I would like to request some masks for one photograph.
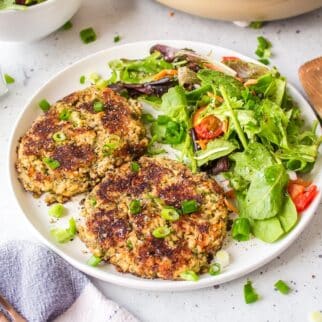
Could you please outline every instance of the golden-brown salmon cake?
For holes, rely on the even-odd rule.
[[[133,159],[140,157],[145,151],[148,142],[144,126],[140,120],[141,114],[141,107],[133,101],[128,101],[108,88],[100,89],[92,86],[83,90],[74,92],[56,103],[43,115],[37,118],[33,125],[21,139],[17,152],[17,161],[16,166],[19,178],[25,189],[32,192],[37,196],[47,192],[46,200],[49,204],[56,201],[64,202],[72,196],[89,190],[105,176],[105,172]]]
[[[104,179],[93,190],[86,198],[80,221],[78,225],[79,235],[94,255],[101,257],[107,262],[114,264],[119,271],[131,273],[146,278],[158,278],[174,280],[180,279],[180,274],[188,270],[201,273],[206,271],[215,252],[220,249],[226,233],[226,219],[228,213],[221,190],[215,181],[203,173],[194,174],[184,165],[176,161],[164,158],[155,158],[143,157],[136,163],[128,163],[113,171],[109,171]],[[184,214],[180,210],[182,205],[189,206],[184,209],[189,209],[193,212]]]

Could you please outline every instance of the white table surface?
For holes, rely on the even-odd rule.
[[[207,42],[236,50],[252,57],[256,44],[256,37],[261,34],[267,36],[273,44],[273,62],[288,79],[299,88],[297,69],[303,62],[322,54],[322,10],[288,20],[270,23],[260,30],[245,29],[237,27],[230,23],[207,20],[176,12],[174,16],[169,15],[170,10],[150,0],[92,0],[85,2],[81,9],[72,20],[74,25],[70,31],[58,31],[45,39],[32,44],[8,44],[0,43],[0,64],[3,71],[15,77],[16,83],[10,86],[10,92],[0,100],[0,242],[10,239],[34,239],[32,232],[22,219],[21,214],[8,188],[6,161],[9,137],[16,119],[30,95],[49,78],[62,69],[82,57],[113,45],[113,37],[117,32],[122,38],[121,43],[154,39],[181,39]],[[322,310],[322,209],[321,205],[312,222],[299,239],[283,254],[269,264],[249,275],[229,283],[198,291],[178,293],[164,293],[133,290],[93,280],[106,296],[116,301],[144,321],[234,321],[260,322],[265,321],[307,321],[308,313],[314,310]],[[262,298],[259,302],[247,306],[243,300],[243,285],[247,278],[251,279]],[[79,30],[89,26],[93,26],[98,33],[98,40],[94,43],[87,45],[82,44],[78,35]],[[287,280],[293,286],[293,292],[287,296],[282,296],[273,290],[273,284],[279,279]]]

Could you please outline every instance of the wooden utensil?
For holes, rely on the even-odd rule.
[[[303,87],[315,111],[320,118],[320,123],[322,116],[322,57],[320,57],[307,62],[299,68],[299,77]]]

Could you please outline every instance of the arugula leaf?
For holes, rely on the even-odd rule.
[[[268,99],[264,99],[258,107],[257,111],[257,115],[259,119],[260,131],[258,134],[258,136],[265,140],[263,141],[268,141],[284,148],[288,148],[288,143],[286,129],[289,121],[286,115],[282,109],[276,104]]]
[[[205,150],[198,150],[196,153],[195,158],[197,161],[197,165],[200,167],[208,162],[230,154],[232,152],[238,148],[238,144],[231,141],[226,140],[223,138],[218,138],[209,142],[208,142],[207,146]]]
[[[229,97],[233,97],[240,98],[241,96],[241,92],[243,88],[243,84],[239,81],[237,80],[233,77],[225,74],[221,72],[207,69],[203,69],[205,70],[201,70],[197,73],[197,77],[201,80],[203,86],[206,85],[211,85],[215,94],[219,94],[220,93],[219,86],[223,86],[225,89]]]
[[[247,141],[243,131],[242,130],[239,122],[235,112],[233,109],[232,103],[229,96],[228,97],[228,93],[223,85],[220,85],[219,88],[223,98],[224,98],[225,105],[226,105],[230,113],[230,117],[234,126],[236,132],[245,150],[247,147]]]
[[[263,172],[259,172],[253,177],[246,195],[245,212],[249,218],[258,220],[272,218],[278,213],[281,208],[283,199],[283,191],[288,181],[288,176],[283,166],[279,164],[275,164],[265,168]]]
[[[212,87],[209,83],[198,88],[188,92],[186,92],[186,98],[189,105],[193,105],[197,103],[202,97],[204,95],[212,91]]]
[[[257,79],[257,83],[249,87],[254,91],[259,94],[263,94],[264,98],[267,98],[278,105],[282,104],[285,95],[286,87],[286,83],[285,79],[280,77],[280,74],[274,69],[269,72],[263,75]]]
[[[303,123],[300,117],[297,109],[292,109],[290,118],[286,132],[288,137],[289,145],[276,151],[275,156],[283,161],[287,169],[295,171],[299,171],[305,173],[309,171],[313,168],[315,161],[318,155],[318,150],[320,145],[322,141],[322,137],[319,137],[315,134],[318,123],[317,121],[313,123],[312,129],[303,132]]]
[[[301,144],[284,149],[279,150],[274,154],[281,160],[285,161],[286,166],[289,170],[296,171],[303,171],[308,163],[314,163],[318,155],[318,150],[319,144],[313,145],[299,145]]]
[[[243,152],[238,152],[231,155],[230,158],[231,160],[235,161],[235,165],[233,169],[234,175],[240,176],[244,179],[248,181],[252,181],[254,176],[263,169],[269,166],[273,165],[274,161],[271,155],[265,147],[259,143],[255,142],[249,144],[247,149]]]
[[[269,98],[272,101],[278,105],[280,105],[282,104],[285,93],[286,87],[286,81],[283,79],[279,78],[275,78],[274,81],[271,82],[270,86],[266,89],[265,93],[265,97]]]

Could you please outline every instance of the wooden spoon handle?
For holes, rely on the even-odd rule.
[[[315,111],[321,119],[322,117],[322,57],[320,57],[307,62],[299,68],[299,77],[303,87]]]

